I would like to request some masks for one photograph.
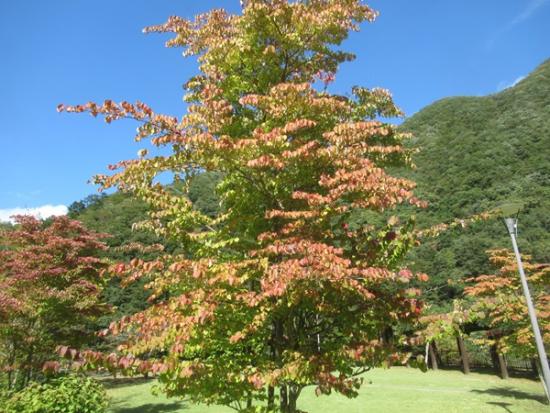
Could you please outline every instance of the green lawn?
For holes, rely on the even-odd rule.
[[[398,367],[389,370],[377,369],[365,374],[365,384],[356,399],[350,399],[337,395],[315,397],[312,388],[305,391],[299,400],[299,408],[312,413],[320,412],[327,413],[334,412],[343,413],[376,412],[391,413],[395,412],[418,413],[462,413],[466,412],[481,413],[494,413],[550,412],[550,407],[546,404],[543,389],[540,383],[524,379],[516,379],[502,380],[494,375],[473,373],[467,376],[457,371],[444,371],[423,373],[417,370]],[[121,379],[108,386],[108,392],[111,398],[111,413],[224,413],[234,411],[225,407],[194,405],[151,395],[150,390],[155,381],[135,381]]]

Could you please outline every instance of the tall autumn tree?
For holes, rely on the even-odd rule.
[[[190,20],[172,16],[165,24],[148,28],[146,32],[174,33],[167,46],[184,48],[184,55],[197,55],[201,73],[187,82],[188,113],[180,119],[156,113],[145,104],[129,102],[59,106],[59,111],[84,112],[104,116],[107,122],[130,117],[139,122],[137,141],[149,140],[153,147],[169,147],[170,154],[149,155],[146,148],[140,151],[140,158],[111,165],[114,175],[96,177],[101,187],[129,191],[151,204],[150,220],[140,224],[181,243],[186,255],[169,255],[154,261],[133,260],[129,265],[119,264],[113,269],[128,282],[144,277],[153,291],[150,308],[111,325],[111,334],[126,333],[129,339],[117,356],[84,351],[81,356],[93,366],[110,366],[125,370],[158,373],[167,395],[185,396],[194,401],[229,405],[240,411],[297,411],[297,399],[304,386],[315,385],[318,394],[336,391],[352,397],[360,384],[359,374],[372,367],[397,361],[402,357],[393,346],[391,336],[401,324],[414,322],[422,307],[418,290],[409,286],[414,275],[400,263],[404,255],[414,243],[413,218],[401,222],[387,212],[403,202],[422,207],[423,203],[413,196],[414,182],[388,175],[385,167],[409,165],[409,154],[401,143],[407,137],[381,118],[401,115],[386,90],[355,87],[350,95],[334,95],[327,91],[341,63],[354,59],[352,54],[336,49],[361,22],[374,20],[377,13],[357,0],[249,0],[239,16],[217,9]],[[183,182],[203,171],[219,172],[221,181],[217,188],[221,204],[218,216],[201,214],[181,191],[155,183],[158,174],[169,172]]]
[[[99,303],[100,287],[99,271],[106,266],[97,257],[98,252],[106,248],[99,234],[87,230],[78,222],[59,216],[46,223],[29,216],[18,216],[14,227],[0,231],[0,370],[9,389],[17,389],[23,387],[41,371],[45,362],[55,359],[57,346],[63,344],[77,348],[93,335],[93,326],[90,322],[106,309]]]
[[[465,293],[476,300],[473,305],[470,312],[475,319],[486,324],[492,330],[487,339],[487,344],[494,345],[499,353],[509,354],[526,358],[537,359],[537,353],[535,341],[519,276],[517,262],[513,252],[505,249],[489,250],[489,258],[494,267],[498,269],[494,274],[482,275],[468,280],[470,284],[465,289]],[[550,343],[550,265],[532,263],[530,255],[522,256],[523,264],[542,334],[545,343]]]

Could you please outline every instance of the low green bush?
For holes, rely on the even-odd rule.
[[[88,377],[75,375],[69,375],[54,379],[42,384],[34,383],[19,392],[13,394],[10,398],[5,401],[4,406],[0,408],[0,413],[104,413],[108,403],[106,393],[102,385],[94,379]]]

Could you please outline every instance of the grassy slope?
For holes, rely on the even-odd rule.
[[[413,144],[422,150],[415,159],[418,168],[412,177],[417,182],[420,195],[432,203],[427,212],[419,217],[422,227],[491,209],[511,201],[521,201],[527,203],[520,217],[520,249],[534,255],[539,262],[550,262],[550,240],[547,235],[550,230],[550,186],[550,59],[517,85],[494,95],[482,97],[461,97],[447,98],[430,105],[410,118],[403,124],[403,128],[414,133],[415,137]],[[466,276],[479,274],[489,270],[483,251],[493,247],[509,247],[509,240],[502,224],[496,221],[482,224],[462,232],[447,235],[421,248],[415,256],[418,267],[431,275],[437,285],[442,286],[449,279],[458,280]],[[440,298],[450,298],[461,290],[443,287]]]
[[[345,413],[374,412],[391,413],[395,412],[420,413],[442,412],[449,413],[473,412],[478,413],[501,413],[508,412],[519,413],[550,412],[550,407],[544,404],[545,397],[540,383],[523,379],[511,379],[504,381],[495,376],[475,373],[466,376],[457,371],[443,371],[423,373],[417,370],[398,367],[387,370],[377,369],[365,375],[365,380],[372,382],[361,389],[359,397],[350,400],[338,395],[316,397],[311,389],[305,390],[299,401],[299,408],[311,413],[322,412],[340,412]],[[113,387],[108,391],[113,401],[109,413],[164,413],[171,412],[208,413],[225,413],[233,410],[216,406],[199,406],[168,400],[163,397],[152,396],[150,392],[153,382],[149,381],[134,385],[126,385]]]

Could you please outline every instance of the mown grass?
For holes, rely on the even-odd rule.
[[[461,413],[465,412],[480,413],[530,413],[550,412],[550,407],[546,404],[543,389],[539,382],[525,379],[516,379],[502,380],[493,375],[472,373],[468,376],[456,371],[440,371],[423,373],[417,370],[397,367],[389,370],[376,369],[364,375],[365,383],[358,398],[350,399],[337,395],[316,397],[312,388],[306,389],[299,400],[299,408],[311,413],[322,412],[352,413],[375,412],[392,413],[396,412],[419,413]],[[220,406],[195,405],[161,396],[153,396],[150,391],[155,382],[151,380],[132,380],[121,379],[108,382],[107,387],[111,402],[109,413],[226,413],[234,410]]]

